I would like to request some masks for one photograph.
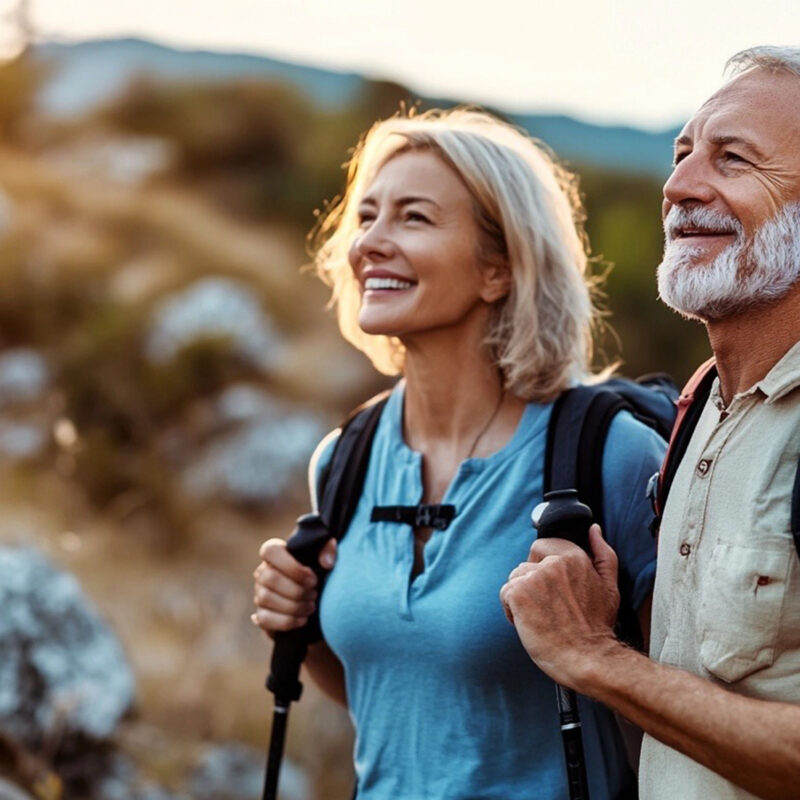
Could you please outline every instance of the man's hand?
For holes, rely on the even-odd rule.
[[[593,653],[608,643],[616,643],[613,630],[619,605],[617,582],[618,561],[615,552],[603,539],[599,526],[593,525],[589,532],[592,560],[577,546],[562,539],[552,538],[535,540],[530,550],[529,560],[512,571],[500,594],[506,615],[515,626],[523,646],[537,665],[557,682],[579,691],[583,670],[590,665]]]

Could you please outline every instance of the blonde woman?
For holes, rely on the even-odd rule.
[[[379,121],[366,135],[350,162],[346,194],[324,221],[316,261],[321,276],[332,286],[342,334],[387,374],[401,375],[380,418],[360,503],[341,545],[325,547],[320,562],[332,569],[321,598],[320,614],[325,641],[312,647],[306,664],[312,677],[333,697],[348,706],[356,729],[355,761],[359,800],[418,800],[422,798],[566,798],[567,790],[552,682],[529,661],[497,598],[510,570],[526,558],[531,539],[530,511],[541,499],[546,430],[553,400],[568,387],[588,379],[593,317],[581,210],[573,179],[527,136],[487,114],[463,109]],[[645,617],[652,586],[655,556],[643,483],[658,467],[664,447],[657,435],[623,412],[612,423],[603,460],[607,532],[633,588],[629,603]],[[282,539],[263,544],[256,579],[254,621],[270,634],[302,626],[317,604],[314,574],[291,558]],[[588,703],[581,709],[592,800],[624,797],[633,782],[616,724],[604,708]],[[447,503],[455,506],[455,516],[445,531],[369,520],[373,506]],[[313,474],[331,457],[330,438],[319,447]]]

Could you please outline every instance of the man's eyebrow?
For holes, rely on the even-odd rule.
[[[709,141],[716,146],[735,145],[739,145],[746,148],[759,160],[766,160],[765,154],[750,140],[740,136],[732,135],[717,135],[709,138]],[[676,138],[674,142],[674,147],[685,146],[692,146],[693,140],[691,136],[685,134]]]

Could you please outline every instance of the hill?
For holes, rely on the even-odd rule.
[[[72,42],[46,42],[36,46],[37,56],[54,64],[56,68],[44,87],[39,99],[43,109],[54,116],[75,116],[111,99],[133,79],[144,74],[168,81],[217,80],[222,81],[247,77],[273,79],[296,88],[318,107],[335,108],[351,102],[371,81],[355,73],[344,73],[295,64],[258,55],[179,49],[136,38]],[[669,172],[672,143],[678,129],[650,132],[632,127],[595,125],[569,116],[530,113],[506,115],[548,144],[563,158],[571,162],[620,171],[646,174],[662,178]],[[470,98],[421,99],[424,103],[449,104],[469,102]]]

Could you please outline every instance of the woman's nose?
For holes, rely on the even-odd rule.
[[[354,256],[372,261],[378,261],[392,257],[396,248],[384,222],[376,218],[370,225],[357,233],[351,246],[351,261]]]

